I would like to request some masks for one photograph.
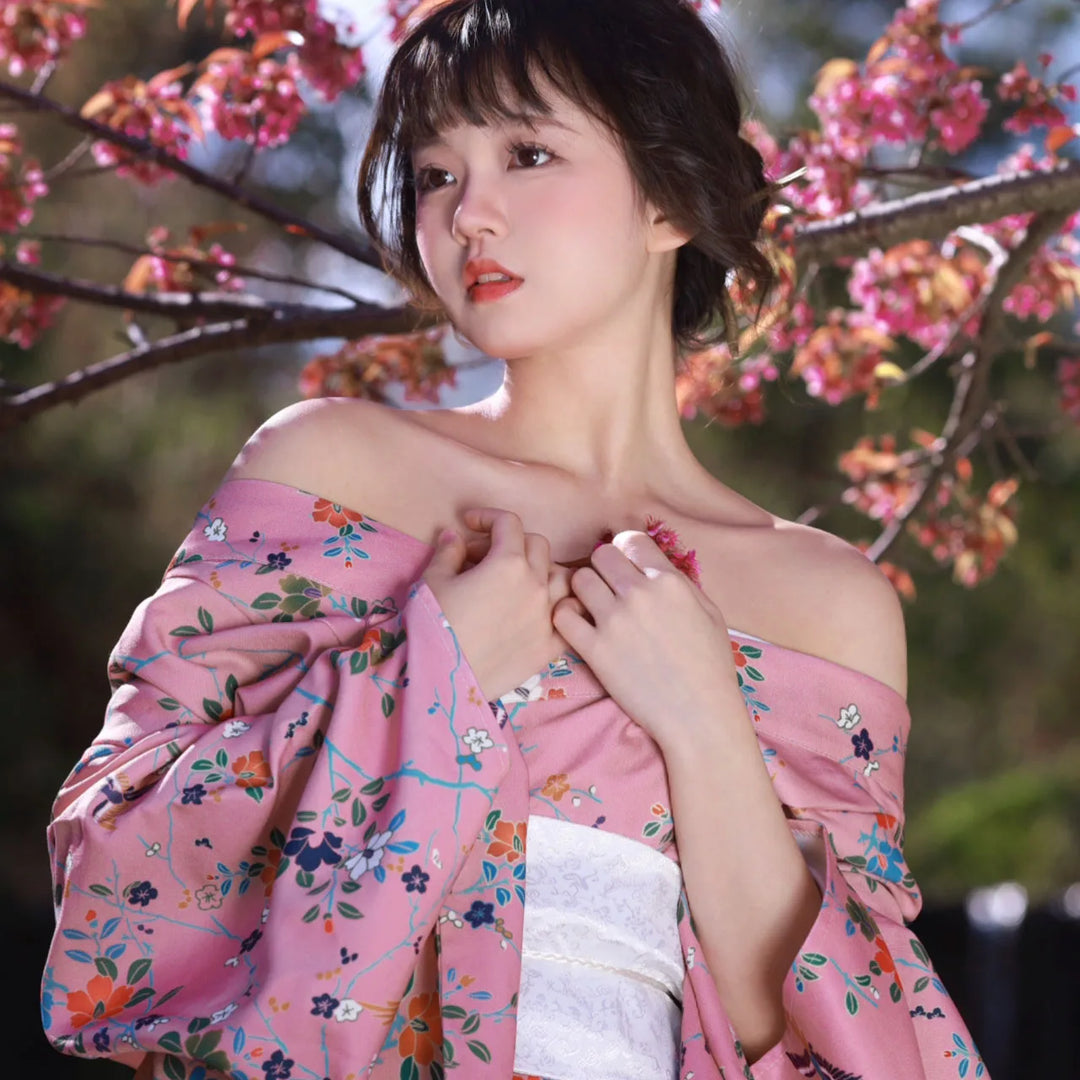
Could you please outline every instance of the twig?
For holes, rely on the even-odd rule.
[[[61,296],[77,301],[105,307],[113,307],[185,321],[194,318],[267,318],[294,313],[300,315],[326,310],[305,305],[273,305],[255,296],[223,293],[160,293],[152,295],[131,292],[112,286],[80,281],[0,260],[0,281],[6,281],[21,289],[38,294]]]
[[[81,237],[72,235],[24,232],[19,235],[24,239],[36,240],[45,243],[64,243],[82,246],[103,248],[134,256],[152,256],[169,262],[182,263],[215,272],[226,270],[239,276],[258,279],[273,283],[291,285],[340,296],[352,303],[366,303],[363,298],[341,287],[323,284],[295,276],[275,273],[236,263],[228,265],[179,253],[161,252],[153,249],[106,238]]]

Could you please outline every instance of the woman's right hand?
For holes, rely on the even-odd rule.
[[[521,519],[514,512],[492,507],[468,511],[466,517],[482,535],[468,542],[456,533],[450,541],[438,544],[423,576],[450,623],[486,700],[493,702],[545,668],[546,664],[569,648],[552,624],[552,611],[559,600],[570,594],[571,569],[551,561],[549,540],[541,534],[524,532]]]

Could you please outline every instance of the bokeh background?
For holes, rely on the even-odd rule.
[[[1051,431],[1060,420],[1048,369],[1026,370],[1018,353],[996,365],[994,393],[1009,399],[1022,450],[1038,474],[1020,486],[1019,543],[992,579],[964,590],[913,546],[900,545],[890,556],[913,570],[919,598],[907,607],[912,725],[907,770],[908,859],[925,893],[926,908],[916,927],[972,1028],[994,1079],[1080,1076],[1080,932],[1080,742],[1076,721],[1080,689],[1080,431]],[[15,1062],[45,1078],[130,1076],[127,1068],[65,1059],[48,1047],[37,1014],[37,985],[52,925],[45,829],[53,794],[100,725],[107,698],[106,657],[137,603],[152,591],[196,512],[253,429],[298,395],[297,377],[305,361],[339,342],[220,355],[143,375],[0,435],[0,544],[0,676],[11,743],[0,761],[0,896],[15,928]],[[839,493],[836,459],[860,434],[941,428],[952,386],[945,373],[932,373],[909,388],[888,392],[879,411],[867,414],[858,400],[834,409],[808,400],[792,379],[773,388],[765,425],[732,429],[687,420],[686,435],[702,461],[726,484],[788,518]],[[861,59],[896,7],[880,0],[818,0],[813,4],[727,0],[722,11],[728,35],[740,52],[758,116],[776,136],[814,122],[804,103],[821,63],[837,55]],[[316,109],[291,143],[254,160],[250,184],[327,227],[357,233],[353,188],[373,94],[390,46],[381,33],[378,4],[335,4],[366,40],[370,76],[358,92]],[[173,8],[160,0],[110,0],[93,12],[91,32],[50,84],[50,95],[76,106],[105,81],[130,71],[144,77],[205,55],[218,41],[200,17],[181,34]],[[212,195],[177,180],[149,190],[93,175],[72,181],[38,206],[35,230],[141,240],[149,227],[233,220],[233,210]],[[1021,0],[982,22],[952,54],[998,73],[1050,51],[1059,70],[1080,62],[1080,5],[1074,0]],[[38,346],[28,352],[0,344],[0,376],[29,385],[121,351],[125,346],[118,315],[71,305]],[[242,261],[335,284],[384,303],[401,299],[378,273],[244,216],[245,229],[227,239]],[[46,267],[101,281],[122,279],[131,257],[71,246],[46,257]],[[958,163],[976,173],[988,173],[1019,141],[1001,130],[1002,106],[996,102],[985,135]],[[474,401],[499,385],[500,361],[464,368],[440,404]],[[56,160],[75,143],[69,132],[29,120],[23,127],[45,160]],[[818,523],[852,540],[870,536],[865,520],[840,505]],[[192,154],[194,163],[224,170],[239,162],[239,148],[212,140]],[[990,1],[944,0],[942,17],[961,22],[991,7]]]

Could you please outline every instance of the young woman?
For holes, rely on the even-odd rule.
[[[755,243],[770,193],[757,152],[740,137],[739,90],[724,51],[686,0],[454,0],[423,11],[390,62],[360,177],[360,214],[392,274],[507,370],[499,392],[470,407],[403,413],[355,400],[321,400],[286,409],[256,434],[199,515],[157,590],[137,611],[112,656],[114,690],[104,728],[61,789],[50,828],[59,924],[42,983],[47,1032],[60,1051],[126,1061],[143,1077],[203,1078],[498,1077],[623,1080],[818,1077],[905,1078],[985,1075],[971,1038],[921,946],[905,928],[921,901],[901,855],[903,757],[908,725],[903,621],[893,589],[859,552],[825,533],[778,520],[708,473],[683,439],[673,385],[685,351],[732,334],[729,274],[768,290],[771,272]],[[381,223],[374,204],[380,182],[391,214]]]

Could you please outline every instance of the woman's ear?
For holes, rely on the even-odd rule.
[[[655,252],[662,252],[676,249],[689,242],[692,238],[691,234],[679,229],[670,221],[664,212],[650,205],[649,212],[649,235],[647,245],[647,250]]]

